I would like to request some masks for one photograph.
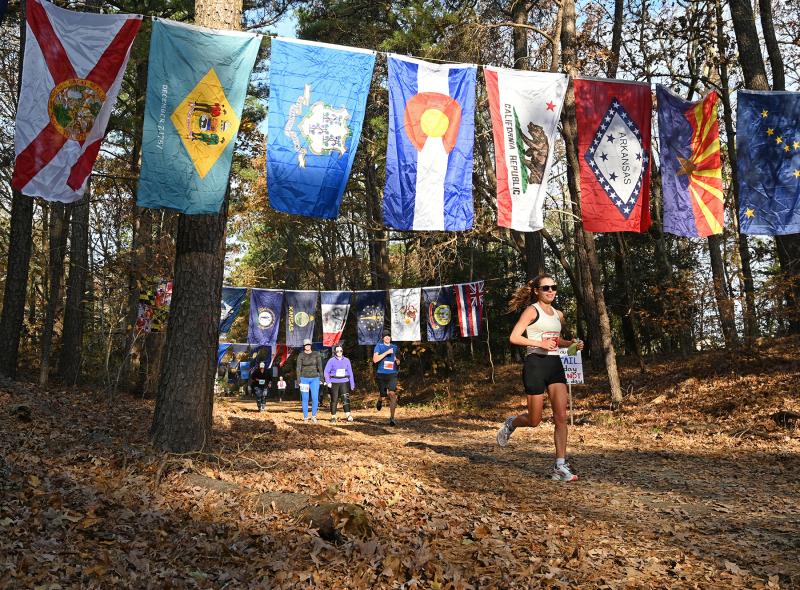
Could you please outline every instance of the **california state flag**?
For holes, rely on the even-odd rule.
[[[75,12],[59,8],[43,0],[27,0],[27,26],[22,85],[16,122],[15,140],[16,158],[11,186],[24,194],[62,202],[73,202],[81,199],[98,153],[120,86],[132,43],[139,29],[142,17],[138,15],[105,15]]]
[[[565,74],[504,69],[486,66],[484,70],[487,86],[495,145],[497,188],[498,225],[523,232],[537,231],[543,228],[543,207],[553,155],[553,147],[568,80]]]

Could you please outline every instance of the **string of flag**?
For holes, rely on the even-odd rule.
[[[217,213],[224,200],[247,87],[262,35],[252,33],[213,30],[156,18],[152,27],[137,205],[192,214]],[[25,16],[32,40],[25,46],[22,86],[16,123],[13,188],[25,195],[66,202],[82,199],[112,111],[142,15],[80,13],[59,8],[45,0],[29,0]],[[289,214],[328,219],[337,218],[359,142],[375,61],[375,51],[276,37],[271,48],[266,177],[269,206]],[[387,53],[389,110],[383,216],[386,227],[402,231],[462,231],[472,229],[474,215],[472,185],[477,65],[433,62]],[[652,92],[648,83],[576,77],[575,92],[583,225],[594,232],[646,231],[650,225],[650,195]],[[496,158],[498,225],[529,233],[543,228],[543,206],[568,78],[565,74],[517,71],[484,65]],[[775,235],[800,232],[800,92],[739,91],[737,106],[739,228],[745,234]],[[716,92],[690,103],[657,85],[664,230],[679,236],[702,237],[722,233],[725,221]]]
[[[347,291],[285,290],[226,286],[222,288],[220,315],[220,334],[226,334],[230,331],[249,292],[248,343],[255,346],[267,346],[275,351],[283,316],[285,327],[285,345],[290,348],[301,348],[305,340],[313,340],[317,323],[321,323],[323,347],[333,347],[341,340],[351,308],[354,308],[358,344],[373,345],[381,341],[384,330],[388,328],[394,341],[421,341],[423,325],[427,341],[438,342],[449,340],[457,336],[466,337],[479,336],[484,315],[485,280],[452,285],[382,290]],[[162,331],[165,327],[172,295],[172,281],[162,280],[155,291],[141,295],[137,325],[138,332]]]

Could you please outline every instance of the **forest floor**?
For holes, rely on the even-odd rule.
[[[500,367],[492,386],[485,371],[413,391],[416,402],[399,407],[397,428],[387,426],[387,410],[374,410],[375,394],[356,391],[355,423],[329,424],[327,408],[320,408],[320,424],[303,423],[297,402],[269,403],[267,413],[256,413],[254,401],[224,400],[215,405],[213,447],[204,455],[163,455],[147,444],[154,402],[86,389],[39,389],[30,384],[0,384],[0,588],[366,588],[423,589],[512,588],[800,588],[800,430],[773,417],[779,411],[800,413],[800,340],[781,340],[755,354],[714,352],[648,361],[647,374],[623,363],[624,411],[611,414],[601,378],[575,388],[575,425],[570,431],[570,456],[581,480],[564,485],[544,477],[552,461],[552,423],[517,431],[506,449],[495,446],[495,434],[502,418],[521,409],[518,366]],[[372,535],[329,542],[292,516],[256,501],[261,492],[293,492],[360,505],[371,519]],[[197,484],[197,476],[241,486],[216,490]]]

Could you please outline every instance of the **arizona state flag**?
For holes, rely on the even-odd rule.
[[[717,94],[713,91],[700,101],[690,102],[684,100],[662,85],[657,85],[659,132],[663,195],[663,230],[675,235],[689,237],[706,237],[723,232],[724,195],[722,183],[718,116],[717,111]]]
[[[219,213],[228,184],[233,152],[250,75],[261,40],[259,35],[234,31],[218,31],[154,18],[151,40],[142,152],[142,165],[136,205],[153,208],[171,208],[187,214]]]
[[[580,167],[581,204],[584,229],[593,232],[646,231],[651,222],[649,207],[650,149],[652,100],[649,84],[614,80],[574,79]]]
[[[68,203],[81,199],[98,153],[121,85],[131,46],[141,24],[141,15],[105,15],[76,12],[59,8],[44,0],[29,0],[26,9],[27,32],[24,55],[22,84],[16,121],[15,138],[16,159],[11,185],[23,194]]]

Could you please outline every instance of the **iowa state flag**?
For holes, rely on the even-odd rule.
[[[662,85],[657,85],[658,118],[663,197],[663,230],[674,235],[689,237],[706,237],[723,232],[724,196],[722,183],[717,100],[717,94],[713,91],[701,100],[694,102],[685,101]]]
[[[646,231],[651,221],[649,207],[650,151],[652,98],[649,84],[611,80],[574,79],[580,167],[581,204],[584,229],[593,232]]]
[[[21,91],[16,119],[15,140],[16,161],[11,183],[13,188],[26,195],[37,196],[53,201],[74,202],[81,199],[98,153],[121,85],[131,46],[141,24],[141,15],[104,15],[69,11],[42,0],[28,0],[26,14],[26,37]]]
[[[498,225],[523,232],[533,232],[543,228],[543,210],[557,129],[568,82],[567,74],[503,69],[488,66],[484,68],[493,130],[496,164]]]
[[[142,151],[142,164],[136,204],[142,207],[175,209],[186,214],[219,213],[227,189],[233,152],[251,71],[260,45],[261,37],[254,34],[232,31],[219,31],[154,18],[151,38]]]
[[[388,59],[389,123],[384,201],[384,222],[389,227],[400,230],[437,230],[454,231],[471,229],[473,222],[472,180],[476,70],[475,65],[451,65],[435,64],[391,54]]]
[[[479,335],[483,318],[483,305],[485,293],[484,281],[478,281],[469,283],[455,285],[454,289],[460,333],[462,337],[476,336]]]
[[[739,190],[739,220],[741,233],[759,235],[782,235],[800,233],[800,92],[769,92],[740,90],[737,99],[737,125],[736,134]]]
[[[267,180],[269,202],[274,209],[288,213],[330,219],[337,217],[359,141],[375,59],[375,52],[293,39],[272,39],[270,66],[269,126],[267,150]]]

